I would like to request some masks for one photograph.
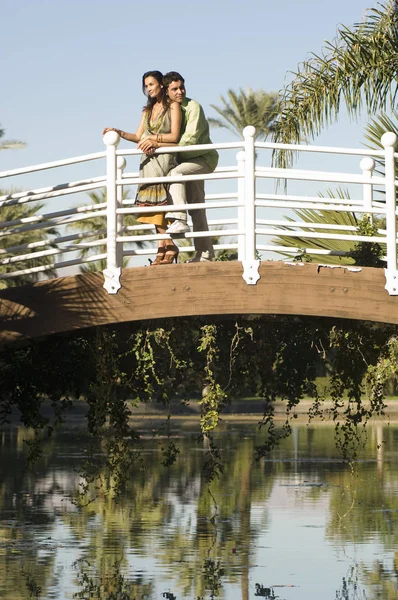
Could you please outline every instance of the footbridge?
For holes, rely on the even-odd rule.
[[[395,162],[398,156],[395,152],[396,136],[392,133],[383,134],[380,150],[370,152],[363,149],[278,144],[254,141],[254,128],[247,126],[241,142],[213,144],[220,153],[220,165],[234,152],[236,157],[234,166],[221,166],[210,175],[169,178],[142,179],[138,172],[127,169],[128,163],[139,160],[141,153],[134,149],[118,149],[119,137],[115,131],[104,135],[105,151],[1,173],[3,194],[0,198],[0,309],[0,344],[99,325],[147,319],[197,315],[260,314],[309,315],[398,323],[398,293]],[[192,240],[202,236],[211,236],[220,261],[144,266],[145,259],[155,254],[160,235],[156,235],[150,225],[137,224],[136,216],[152,210],[134,205],[135,188],[139,183],[186,181],[194,179],[207,180],[206,204],[189,205],[190,211],[207,208],[209,231],[192,231],[174,239],[187,259],[194,250]],[[280,167],[281,159],[290,155],[307,155],[310,168]],[[384,268],[372,268],[359,263],[366,247],[373,256],[375,248]],[[47,184],[37,188],[31,183],[39,174]],[[84,178],[72,178],[83,170]],[[157,152],[177,151],[168,147]],[[72,168],[72,176],[63,174]],[[172,206],[159,209],[170,212]],[[334,191],[324,186],[338,186]],[[192,146],[177,152],[192,150]]]

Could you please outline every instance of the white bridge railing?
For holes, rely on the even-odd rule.
[[[203,236],[217,238],[216,251],[234,249],[243,266],[243,276],[248,285],[257,283],[261,252],[271,252],[286,255],[308,254],[323,255],[326,263],[329,255],[345,255],[344,251],[312,248],[284,246],[272,240],[272,236],[295,237],[309,239],[342,240],[352,242],[379,243],[385,250],[386,289],[390,295],[398,295],[396,203],[395,161],[398,155],[395,151],[396,135],[386,132],[381,139],[384,149],[370,152],[382,164],[381,173],[374,174],[375,163],[368,150],[254,142],[254,127],[245,127],[243,141],[185,148],[175,147],[159,149],[157,153],[184,152],[199,148],[215,148],[220,152],[238,150],[236,165],[229,167],[220,167],[213,173],[207,175],[142,179],[137,172],[126,172],[127,158],[140,156],[141,152],[135,149],[118,150],[119,136],[113,130],[104,136],[106,151],[29,167],[0,172],[0,179],[10,180],[15,190],[15,178],[30,176],[37,172],[76,166],[106,160],[106,175],[59,183],[61,175],[57,175],[57,184],[24,191],[11,191],[0,196],[0,287],[10,279],[32,277],[55,276],[61,269],[100,262],[105,278],[104,286],[109,293],[116,293],[120,287],[120,273],[126,257],[156,254],[156,240],[165,237],[154,233],[151,225],[131,224],[131,215],[138,216],[154,209],[135,206],[134,200],[126,197],[127,186],[136,186],[141,183],[199,180],[233,182],[232,191],[206,194],[206,203],[189,205],[189,210],[207,209],[210,232],[189,232],[180,237],[190,240]],[[257,154],[264,150],[360,157],[357,173],[257,166]],[[294,221],[280,216],[281,210],[293,211],[297,209],[308,209],[326,214],[338,211],[359,215],[376,215],[385,220],[385,228],[379,228],[376,236],[361,235],[357,226],[337,224],[325,216],[325,222]],[[282,193],[288,186],[276,187],[275,182],[328,182],[351,185],[360,190],[358,197],[327,197]],[[98,192],[94,200],[75,206],[66,201],[68,195]],[[210,219],[215,210],[229,213],[225,219]],[[272,182],[272,191],[262,192],[259,185],[265,181]],[[157,207],[156,212],[179,210],[178,206]],[[194,250],[192,244],[182,248],[186,253]],[[25,212],[22,206],[32,204],[34,209]]]

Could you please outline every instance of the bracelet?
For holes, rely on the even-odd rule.
[[[160,143],[162,142],[163,138],[161,134],[157,134],[156,139],[157,142]]]
[[[119,135],[122,139],[124,136],[124,131],[120,130],[117,131],[119,131]]]

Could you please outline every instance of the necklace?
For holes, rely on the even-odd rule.
[[[160,108],[157,109],[159,110],[155,110],[155,104],[152,108],[151,115],[151,119],[152,123],[155,122],[163,111],[163,106],[160,102]]]

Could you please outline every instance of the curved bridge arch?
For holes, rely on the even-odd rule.
[[[385,277],[383,269],[334,267],[312,264],[290,264],[278,262],[262,262],[259,269],[260,279],[256,285],[247,285],[242,277],[242,265],[238,262],[214,262],[152,267],[134,267],[123,270],[121,278],[122,287],[116,295],[108,295],[103,288],[103,273],[90,273],[50,280],[18,288],[8,288],[0,292],[0,344],[100,325],[148,319],[185,316],[239,314],[273,314],[333,317],[389,323],[398,323],[398,297],[389,295],[385,288]]]

